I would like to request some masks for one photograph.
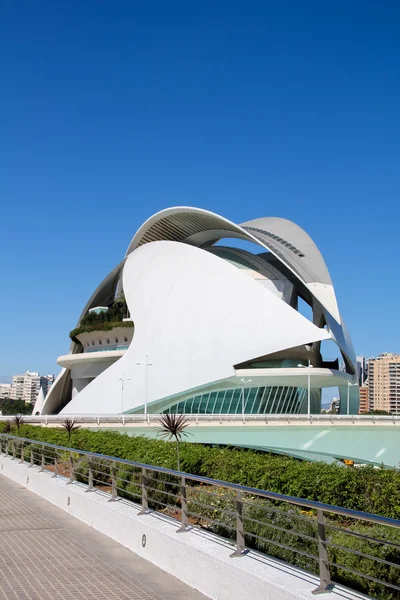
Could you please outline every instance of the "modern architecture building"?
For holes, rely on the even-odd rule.
[[[23,400],[27,404],[34,403],[40,388],[40,376],[38,372],[34,372],[26,371],[25,373],[14,375],[12,381],[10,399],[13,400]]]
[[[368,385],[364,385],[359,388],[360,397],[360,401],[359,412],[361,414],[369,412],[369,390]]]
[[[369,411],[384,411],[396,415],[400,414],[400,354],[386,353],[382,353],[376,357],[368,360],[368,367]]]
[[[357,372],[356,359],[349,334],[340,313],[331,277],[320,251],[307,233],[292,221],[274,217],[256,219],[239,225],[209,211],[188,207],[176,207],[161,211],[146,221],[135,234],[122,261],[109,273],[90,297],[70,335],[72,343],[69,352],[56,360],[63,368],[47,396],[34,410],[42,414],[161,413],[220,414],[321,413],[321,388],[338,387],[341,400],[340,412],[359,413],[358,385]],[[343,363],[345,370],[339,371],[339,362]]]

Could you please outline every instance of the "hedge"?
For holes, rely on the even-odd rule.
[[[400,471],[388,468],[376,469],[372,467],[356,468],[346,467],[339,464],[313,463],[298,460],[290,457],[237,448],[213,447],[183,441],[180,446],[181,458],[181,469],[186,472],[294,496],[394,518],[400,520]],[[71,443],[74,448],[127,459],[137,462],[176,469],[176,450],[175,443],[139,436],[133,437],[113,431],[94,431],[82,428],[72,433]],[[41,427],[23,424],[21,428],[20,436],[60,445],[68,446],[68,436],[66,431],[61,428]],[[0,423],[0,433],[3,429],[5,423]]]

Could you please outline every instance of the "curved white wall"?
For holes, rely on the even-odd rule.
[[[123,270],[123,283],[130,314],[135,323],[135,333],[131,344],[124,356],[87,386],[64,408],[63,413],[80,413],[117,412],[121,410],[121,377],[125,377],[124,411],[144,404],[145,392],[145,368],[135,363],[145,363],[146,355],[153,364],[148,367],[148,402],[235,375],[234,364],[284,349],[330,338],[328,331],[318,328],[268,290],[229,263],[199,248],[177,242],[159,241],[141,246],[128,256]]]

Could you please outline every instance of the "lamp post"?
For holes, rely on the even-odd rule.
[[[124,410],[124,383],[127,381],[131,380],[131,378],[125,378],[124,374],[123,372],[122,377],[118,378],[121,382],[121,415],[123,414]]]
[[[311,410],[311,373],[310,369],[312,368],[311,362],[312,361],[308,360],[308,367],[306,365],[300,364],[296,365],[300,368],[308,368],[307,378],[308,399],[307,404],[307,409],[308,419],[310,418]]]
[[[146,417],[147,415],[147,411],[148,391],[148,367],[153,365],[152,364],[154,363],[149,362],[148,359],[148,355],[146,355],[144,363],[138,362],[135,364],[138,366],[144,366],[145,368],[145,411],[144,413]]]
[[[240,381],[241,381],[242,385],[242,417],[244,421],[245,415],[245,408],[244,389],[245,384],[250,382],[252,381],[251,379],[245,380],[245,379],[243,376]]]
[[[347,393],[347,415],[351,414],[350,413],[350,387],[353,387],[359,385],[356,383],[352,383],[349,381],[348,380]]]

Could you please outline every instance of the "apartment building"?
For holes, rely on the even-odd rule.
[[[367,385],[366,385],[359,387],[360,400],[359,409],[359,413],[361,414],[369,412],[369,389]]]
[[[34,372],[26,371],[26,373],[14,375],[12,380],[10,398],[12,400],[22,400],[26,403],[34,403],[39,392],[40,388],[40,376],[38,372]]]
[[[8,399],[10,397],[11,393],[11,384],[7,383],[0,383],[0,400]]]
[[[369,407],[369,411],[378,410],[386,411],[392,414],[400,414],[400,354],[387,353],[379,354],[376,358],[369,359],[368,363]]]

